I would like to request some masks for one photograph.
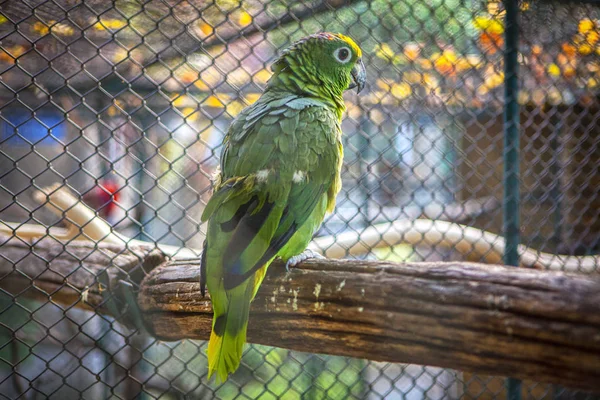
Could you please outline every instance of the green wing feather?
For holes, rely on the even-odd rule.
[[[202,214],[202,220],[209,223],[202,266],[214,308],[213,328],[209,345],[209,376],[216,372],[222,381],[239,366],[247,328],[249,305],[269,264],[284,248],[304,250],[314,231],[323,219],[325,208],[320,205],[332,202],[339,189],[339,165],[341,158],[339,139],[339,122],[334,113],[317,100],[302,98],[292,95],[273,95],[267,92],[255,105],[243,111],[233,123],[225,140],[225,149],[221,164],[221,183]]]

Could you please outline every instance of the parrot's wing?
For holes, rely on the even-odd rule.
[[[336,176],[336,135],[338,128],[334,115],[323,107],[303,99],[289,99],[278,107],[271,107],[258,118],[252,112],[234,123],[232,128],[243,126],[245,120],[253,119],[252,124],[246,126],[243,135],[231,129],[222,166],[223,182],[209,202],[202,216],[202,221],[210,219],[208,241],[226,241],[225,245],[219,245],[222,261],[225,290],[234,288],[246,280],[258,269],[275,256],[310,216],[318,203],[329,190]],[[283,163],[291,163],[296,171],[295,175],[286,177],[279,173]]]
[[[308,143],[305,143],[303,148],[298,147],[298,136],[304,135],[313,136],[306,128],[309,123],[312,128],[335,130],[335,121],[324,109],[324,103],[316,99],[306,98],[288,94],[280,97],[271,97],[267,95],[252,107],[244,110],[232,123],[224,141],[224,150],[221,160],[221,172],[225,178],[244,176],[251,172],[255,172],[268,166],[274,162],[273,152],[279,150],[286,155],[299,151],[308,151]],[[322,118],[316,123],[322,126],[316,127],[312,120],[317,117]],[[316,140],[322,140],[319,136]]]
[[[287,243],[294,234],[308,219],[318,202],[323,199],[323,195],[327,192],[326,184],[312,183],[303,185],[294,185],[281,214],[276,214],[280,217],[274,229],[266,233],[270,238],[265,248],[253,253],[253,257],[244,257],[247,250],[242,247],[250,242],[251,234],[255,232],[256,226],[252,227],[253,223],[267,222],[267,212],[271,213],[273,208],[272,204],[265,204],[259,212],[247,218],[242,218],[235,236],[233,237],[223,257],[223,263],[225,267],[224,282],[225,289],[231,289],[241,284],[278,253]],[[264,233],[259,231],[256,236]]]

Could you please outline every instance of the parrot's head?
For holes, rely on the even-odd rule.
[[[362,59],[362,52],[358,45],[350,38],[341,34],[323,32],[308,36],[298,41],[285,50],[272,67],[276,77],[280,74],[285,74],[289,76],[288,80],[301,90],[305,88],[312,90],[322,90],[340,98],[345,90],[356,88],[358,93],[364,88],[366,80],[366,71]]]

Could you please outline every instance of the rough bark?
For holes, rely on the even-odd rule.
[[[258,294],[251,311],[248,341],[302,351],[349,356],[381,361],[423,364],[493,375],[504,375],[591,390],[600,391],[600,277],[469,263],[418,263],[396,264],[386,262],[311,260],[286,273],[281,263],[274,263]],[[92,244],[78,241],[65,245],[51,239],[32,242],[0,236],[0,289],[14,296],[34,297],[70,306],[92,307],[98,312],[115,314],[115,307],[106,307],[107,297],[120,299],[119,304],[128,304],[118,283],[125,281],[140,285],[136,307],[149,333],[165,340],[208,339],[212,316],[210,297],[201,298],[199,284],[199,263],[197,259],[167,261],[163,254],[144,246],[127,247],[114,244]],[[118,308],[119,321],[135,325],[135,317]]]
[[[273,264],[253,304],[247,341],[302,351],[316,352],[386,361],[430,365],[494,375],[506,375],[600,391],[600,280],[596,277],[468,263],[421,263],[399,264],[376,262],[324,260],[306,262],[286,274],[281,264]],[[181,261],[152,271],[145,280],[138,298],[148,329],[163,340],[177,340],[183,338],[208,339],[212,316],[210,300],[199,295],[199,270],[197,262]]]
[[[101,312],[109,312],[105,307],[106,296],[102,294],[118,287],[121,280],[138,284],[150,270],[165,261],[163,254],[149,246],[129,246],[105,243],[98,244],[84,241],[73,241],[67,245],[51,238],[25,240],[20,238],[10,237],[0,233],[0,288],[13,297],[21,296],[54,302],[69,307],[73,306],[96,309]]]

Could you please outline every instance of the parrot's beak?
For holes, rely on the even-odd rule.
[[[364,87],[366,82],[366,70],[361,58],[355,64],[351,72],[351,74],[353,81],[349,86],[348,89],[357,88],[357,93],[360,93]]]

